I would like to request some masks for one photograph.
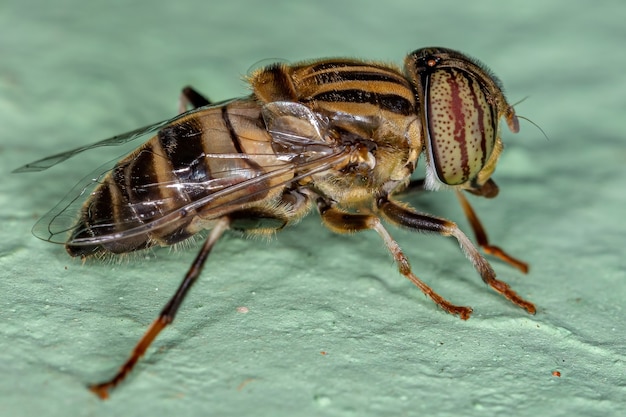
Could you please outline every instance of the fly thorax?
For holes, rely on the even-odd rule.
[[[380,128],[376,133],[376,140],[378,147],[375,156],[378,162],[376,169],[376,174],[380,179],[380,183],[385,183],[388,181],[403,182],[413,173],[416,168],[419,157],[423,150],[423,141],[421,127],[421,119],[416,116],[411,118],[406,117],[401,120],[394,120],[381,124]]]

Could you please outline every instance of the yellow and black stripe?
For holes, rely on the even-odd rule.
[[[333,59],[307,62],[293,65],[275,64],[253,73],[249,80],[253,88],[255,96],[262,102],[285,101],[296,101],[305,104],[315,112],[328,115],[348,114],[355,120],[366,118],[384,119],[399,127],[398,135],[405,136],[399,129],[405,129],[407,122],[407,116],[414,116],[417,110],[415,95],[410,83],[396,67],[373,62],[345,59]]]
[[[141,147],[118,163],[96,188],[82,210],[79,224],[65,246],[72,256],[87,256],[102,252],[123,253],[146,248],[155,245],[170,245],[184,240],[199,231],[192,223],[195,216],[203,212],[202,206],[180,219],[148,233],[133,237],[124,237],[124,232],[151,222],[225,188],[261,175],[268,169],[281,165],[273,153],[270,137],[261,121],[260,106],[250,99],[234,100],[220,107],[209,108],[182,118],[162,129]],[[228,211],[228,201],[237,201],[238,208],[265,199],[271,185],[259,181],[253,187],[228,194],[209,203],[211,207],[221,206]],[[102,244],[86,245],[72,242],[82,238],[93,238],[115,234],[121,235]]]

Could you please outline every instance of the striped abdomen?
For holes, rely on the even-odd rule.
[[[270,139],[260,116],[260,108],[253,100],[235,100],[221,107],[209,108],[182,118],[161,129],[156,135],[130,155],[117,163],[94,191],[83,207],[78,226],[65,246],[72,256],[89,255],[105,252],[122,253],[146,248],[155,245],[169,245],[182,241],[202,229],[211,226],[211,221],[236,209],[248,207],[267,197],[271,184],[258,181],[238,191],[219,194],[211,198],[217,192],[263,174],[267,166],[274,168],[284,163],[277,160],[272,150]],[[144,231],[146,225],[155,224],[171,215],[173,220],[165,222],[148,231]],[[205,198],[207,204],[190,208],[189,204]],[[80,243],[80,239],[92,240],[93,244]],[[274,181],[286,180],[281,177]]]

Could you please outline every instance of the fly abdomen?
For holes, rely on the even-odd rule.
[[[105,177],[103,182],[97,187],[83,208],[78,228],[73,233],[66,246],[68,252],[73,256],[87,256],[103,252],[124,253],[147,248],[162,241],[167,241],[170,234],[174,234],[178,237],[171,244],[189,237],[190,233],[182,233],[190,218],[183,218],[174,225],[169,225],[167,230],[158,230],[154,232],[133,233],[132,231],[184,205],[188,198],[178,187],[168,185],[177,185],[177,180],[170,175],[168,180],[161,182],[158,171],[165,158],[148,149],[142,149],[134,155],[122,161]],[[101,242],[93,245],[80,243],[82,238],[88,241]]]
[[[156,245],[167,246],[185,240],[202,229],[210,227],[215,218],[246,207],[265,198],[271,184],[257,180],[253,186],[226,193],[217,192],[264,174],[266,165],[275,167],[283,163],[277,160],[272,150],[270,138],[262,122],[259,106],[253,101],[243,99],[188,115],[166,126],[140,148],[116,164],[95,189],[83,207],[78,225],[65,246],[72,256],[88,256],[100,253],[123,253],[147,248]]]
[[[100,252],[123,253],[147,248],[156,244],[171,245],[189,237],[194,233],[186,230],[186,226],[191,222],[193,216],[186,216],[161,228],[138,233],[132,231],[177,210],[181,209],[193,199],[201,198],[209,192],[203,185],[209,182],[210,174],[203,160],[204,152],[202,145],[202,125],[190,118],[164,128],[153,138],[135,152],[119,162],[95,190],[83,208],[79,226],[66,245],[68,252],[73,256],[87,256]],[[103,242],[95,245],[71,244],[82,238]]]

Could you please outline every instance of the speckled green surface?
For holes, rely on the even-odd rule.
[[[614,416],[626,414],[625,318],[626,280],[626,131],[624,124],[626,101],[625,2],[560,1],[271,1],[29,1],[6,0],[0,4],[0,336],[0,416],[405,416],[417,415]],[[62,247],[41,242],[29,233],[34,220],[57,202],[100,156],[96,152],[38,175],[11,175],[9,170],[32,160],[174,115],[180,87],[191,83],[217,100],[245,94],[241,77],[255,62],[268,58],[295,60],[327,56],[351,56],[400,62],[408,51],[433,44],[455,48],[482,59],[502,78],[512,103],[528,96],[517,111],[542,127],[550,138],[523,120],[520,135],[505,134],[506,148],[495,177],[502,190],[496,201],[472,199],[494,241],[533,265],[528,277],[494,260],[498,275],[539,306],[537,314],[531,317],[486,288],[452,241],[391,229],[411,259],[416,273],[451,301],[475,307],[473,317],[466,323],[439,310],[396,271],[375,234],[335,236],[321,227],[315,214],[269,243],[228,237],[216,247],[203,276],[181,310],[174,325],[159,338],[137,370],[104,404],[83,387],[111,375],[177,286],[195,251],[160,253],[148,260],[84,265],[67,257]],[[410,198],[412,204],[468,227],[452,194],[438,193]]]

